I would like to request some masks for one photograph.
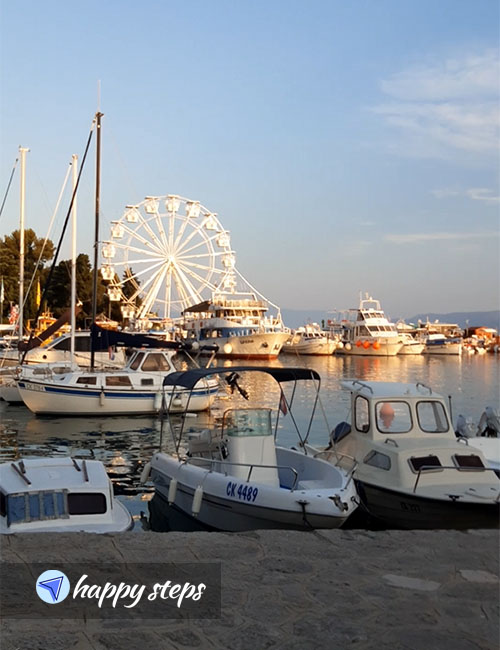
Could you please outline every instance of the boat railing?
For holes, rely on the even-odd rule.
[[[290,491],[294,491],[298,482],[298,472],[293,466],[273,465],[255,464],[235,462],[228,461],[217,459],[211,459],[193,456],[184,458],[183,461],[186,465],[195,461],[201,461],[201,464],[210,464],[210,472],[212,472],[215,464],[219,466],[223,465],[228,466],[237,466],[248,467],[249,469],[246,481],[248,483],[250,480],[252,473],[255,468],[260,469],[268,469],[287,470],[293,473],[294,480]],[[229,472],[225,471],[224,474],[227,476]]]
[[[358,461],[353,456],[346,454],[341,454],[334,449],[325,449],[314,454],[314,458],[319,458],[331,463],[336,467],[340,467],[349,474],[349,478],[345,487],[348,486],[358,465]],[[352,461],[349,467],[347,467],[343,464],[344,460]],[[335,463],[332,462],[332,458],[336,459]]]
[[[453,470],[461,472],[482,472],[487,471],[496,473],[498,471],[491,467],[460,467],[453,465],[446,466],[440,465],[439,466],[433,465],[426,465],[419,468],[413,489],[413,493],[416,493],[420,478],[423,472],[433,472],[445,470]],[[455,500],[459,499],[461,495],[450,495],[450,499]],[[495,500],[500,502],[500,491],[499,489]]]

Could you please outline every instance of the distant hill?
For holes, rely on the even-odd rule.
[[[409,323],[417,323],[419,320],[425,322],[428,320],[432,322],[436,320],[445,323],[456,323],[462,328],[479,326],[496,328],[500,332],[500,311],[483,311],[477,312],[427,313],[418,314],[403,320]],[[298,310],[283,308],[281,312],[285,325],[292,328],[296,328],[309,322],[316,322],[321,325],[323,320],[326,322],[328,318],[332,318],[332,313],[328,314],[327,311],[315,310]],[[397,321],[400,317],[392,317],[393,322]]]
[[[424,313],[415,315],[410,318],[405,318],[406,322],[417,323],[419,320],[423,322],[429,321],[433,322],[437,320],[443,323],[457,323],[461,328],[472,327],[488,327],[500,330],[500,311],[486,311],[482,312],[456,312],[440,314],[436,313]]]

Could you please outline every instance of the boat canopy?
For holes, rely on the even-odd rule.
[[[315,380],[320,381],[320,376],[315,370],[299,367],[270,367],[248,366],[234,366],[230,367],[221,367],[201,368],[180,372],[169,373],[163,380],[163,386],[182,386],[186,388],[191,389],[202,379],[210,375],[227,373],[228,374],[251,371],[252,372],[264,372],[270,375],[279,383],[290,381],[307,380]]]
[[[187,348],[184,344],[176,341],[165,341],[152,336],[143,335],[111,330],[103,328],[95,324],[91,325],[92,344],[95,351],[102,350],[106,350],[111,346],[119,346],[139,348],[152,348],[173,349],[178,350]]]

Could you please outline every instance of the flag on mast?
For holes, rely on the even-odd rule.
[[[281,394],[280,398],[279,407],[280,411],[285,415],[287,414],[288,410],[285,396],[283,391],[281,389]]]

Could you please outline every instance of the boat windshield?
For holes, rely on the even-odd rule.
[[[223,432],[230,437],[269,436],[273,434],[271,419],[271,409],[232,409],[224,412],[223,425]]]

